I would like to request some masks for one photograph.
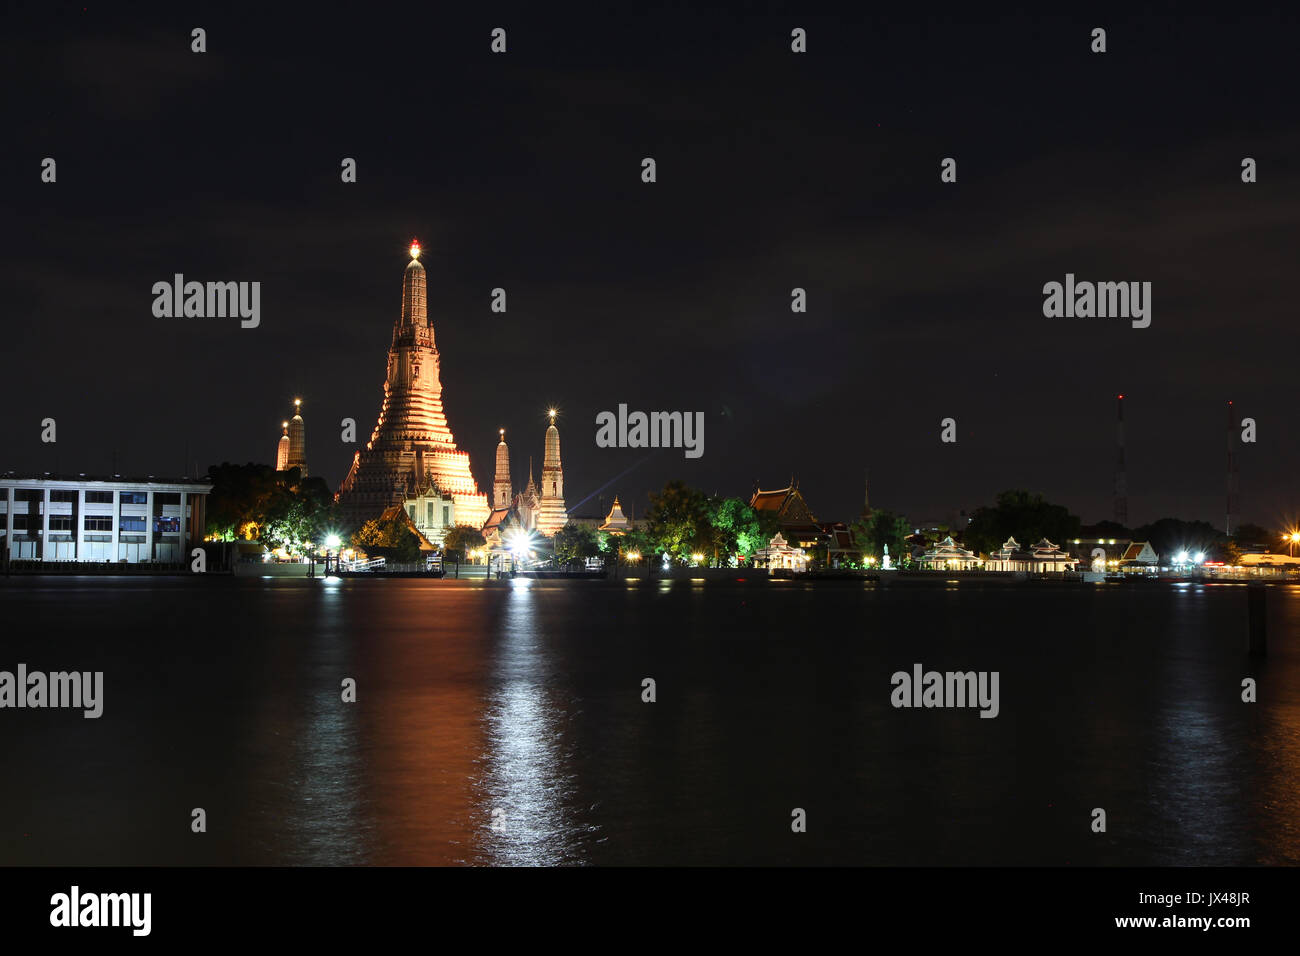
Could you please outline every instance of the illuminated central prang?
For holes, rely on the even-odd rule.
[[[404,275],[401,313],[393,328],[382,405],[377,424],[365,448],[356,452],[349,472],[340,487],[338,499],[346,521],[354,528],[433,484],[453,497],[456,522],[481,527],[489,515],[487,495],[480,493],[471,472],[468,453],[457,448],[444,413],[440,377],[440,358],[427,308],[426,272],[419,260],[419,241],[413,241]]]

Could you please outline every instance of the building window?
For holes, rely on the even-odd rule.
[[[15,501],[24,502],[30,502],[43,501],[44,495],[42,489],[33,489],[21,488],[15,490],[14,495]]]
[[[413,505],[408,506],[408,512],[412,523],[416,523],[416,505],[412,504]]]
[[[147,504],[147,492],[120,492],[120,502],[123,504]]]
[[[86,491],[85,498],[86,503],[109,504],[113,503],[114,495],[113,491]]]
[[[16,531],[24,531],[28,530],[29,515],[25,514],[16,514],[12,516],[12,528]]]
[[[442,523],[444,527],[450,524],[450,507],[445,505],[444,505],[442,509],[443,520]]]
[[[135,517],[127,516],[120,517],[119,532],[142,532],[146,530],[145,518],[141,516]]]
[[[179,533],[180,529],[180,517],[174,517],[160,516],[155,519],[154,524],[154,529],[156,533]]]
[[[154,493],[154,498],[155,504],[166,505],[180,505],[180,493]]]
[[[427,526],[433,527],[435,522],[435,507],[433,502],[427,502]]]
[[[111,515],[88,515],[84,517],[84,531],[111,531],[113,519]]]
[[[69,531],[73,530],[73,519],[71,515],[51,515],[49,519],[49,527],[51,531]]]
[[[61,503],[75,503],[78,499],[78,493],[74,490],[53,490],[51,493],[51,501]]]

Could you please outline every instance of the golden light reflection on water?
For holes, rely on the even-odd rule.
[[[728,716],[748,705],[735,687],[713,676],[684,695],[681,721],[693,731],[657,757],[644,746],[655,725],[644,721],[636,690],[625,705],[602,697],[602,688],[641,671],[642,653],[626,635],[653,628],[655,618],[639,616],[653,603],[674,612],[659,622],[699,618],[723,632],[733,625],[736,598],[756,595],[661,581],[636,593],[622,587],[578,592],[571,586],[518,580],[486,583],[346,582],[310,596],[278,583],[266,589],[259,619],[293,621],[294,629],[248,641],[242,657],[265,675],[232,702],[231,714],[252,708],[246,735],[227,763],[230,790],[215,806],[248,800],[248,824],[228,850],[230,862],[407,865],[541,865],[673,858],[650,834],[686,827],[704,841],[721,839],[709,816],[685,817],[670,785],[657,794],[645,783],[658,775],[689,780],[705,806],[735,804],[741,780],[765,780],[752,770],[778,752],[777,772],[788,772],[792,743],[745,747],[749,726]],[[1097,623],[1120,632],[1113,642],[1086,633],[1093,605],[1077,605],[1080,622],[1060,653],[1033,660],[1021,681],[1042,676],[1036,666],[1071,666],[1062,691],[1076,706],[1073,716],[1047,735],[1025,730],[1004,770],[1074,738],[1084,770],[1077,781],[1065,769],[1059,778],[1113,814],[1114,850],[1095,839],[1084,854],[1051,858],[1174,864],[1300,863],[1300,684],[1297,680],[1300,593],[1270,589],[1270,656],[1260,661],[1245,656],[1244,603],[1189,588],[1168,601],[1165,592],[1132,591],[1121,606],[1096,607]],[[709,637],[676,644],[661,636],[652,644],[680,656],[683,675],[711,666]],[[855,655],[860,664],[880,661],[871,643],[830,642],[812,647],[830,663]],[[736,832],[699,859],[745,859],[756,836]],[[884,776],[899,770],[864,734],[860,760]],[[814,689],[779,662],[759,677],[789,680],[806,708]],[[788,627],[805,619],[779,593],[759,595]],[[975,842],[962,858],[1001,860],[999,845]],[[1239,681],[1249,675],[1259,681],[1260,704],[1241,703]],[[881,851],[890,862],[907,862],[915,850],[901,839]],[[966,605],[934,618],[964,636]],[[358,703],[340,704],[339,680],[357,678]],[[630,625],[592,641],[589,619]],[[902,819],[918,813],[905,795],[886,791]],[[595,654],[595,689],[572,678]],[[994,641],[989,650],[1023,656],[1024,649]],[[846,843],[842,860],[863,860],[861,847]],[[915,746],[948,748],[951,740],[920,738]],[[602,740],[619,761],[591,757]],[[753,858],[780,860],[774,843]],[[899,608],[912,614],[915,600],[897,599]],[[834,725],[820,722],[805,729],[815,735]],[[841,591],[820,591],[819,601],[833,601]],[[602,828],[590,825],[599,801]],[[627,604],[639,592],[651,603]],[[1141,613],[1147,601],[1161,614]]]
[[[485,730],[484,772],[477,783],[475,821],[482,836],[479,846],[493,864],[544,865],[581,862],[578,824],[568,808],[576,787],[566,764],[568,755],[562,713],[546,677],[553,672],[553,663],[545,658],[537,596],[526,579],[517,579],[505,598],[504,616],[497,634],[498,645],[484,720]]]

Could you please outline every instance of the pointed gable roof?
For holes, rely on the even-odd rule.
[[[416,537],[421,551],[436,551],[437,547],[425,537],[421,531],[415,525],[405,507],[400,504],[390,506],[384,511],[379,519],[381,523],[395,519],[400,519],[412,534]]]

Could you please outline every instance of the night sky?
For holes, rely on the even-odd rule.
[[[546,408],[558,407],[569,508],[592,515],[617,493],[641,515],[650,492],[672,477],[723,495],[783,486],[793,474],[820,520],[853,519],[870,469],[872,503],[925,521],[976,508],[1008,486],[1039,491],[1090,521],[1111,517],[1115,394],[1126,393],[1131,524],[1167,515],[1224,524],[1225,402],[1258,421],[1258,443],[1240,446],[1241,518],[1276,527],[1296,513],[1296,292],[1300,164],[1294,69],[1297,15],[1234,7],[1204,19],[1163,4],[1144,16],[1085,4],[1064,16],[917,13],[862,4],[839,16],[755,3],[745,15],[699,4],[664,4],[646,12],[489,5],[305,6],[298,16],[175,6],[156,14],[94,4],[17,4],[4,23],[3,255],[4,373],[0,380],[0,470],[172,475],[225,460],[270,462],[293,396],[303,397],[309,467],[337,487],[357,446],[340,442],[340,419],[353,417],[364,442],[375,422],[410,239],[423,243],[448,420],[484,491],[490,491],[497,427],[507,427],[519,489],[531,454],[540,475]],[[595,414],[623,402],[633,410],[705,411],[705,455],[595,447]],[[151,285],[178,272],[198,281],[261,281],[261,327],[241,330],[237,319],[153,317]],[[1152,326],[1134,330],[1126,319],[1044,318],[1042,286],[1069,273],[1092,281],[1151,281]],[[958,443],[940,443],[940,419],[957,419]],[[1108,53],[1089,52],[1094,26],[1107,28]],[[489,32],[505,27],[509,52],[492,55]],[[340,183],[342,158],[358,160],[358,183]],[[942,158],[958,160],[958,183],[940,183]],[[807,289],[808,314],[789,311],[794,286]],[[488,310],[493,287],[507,289],[508,313]],[[792,28],[807,29],[808,53],[790,52]],[[206,29],[208,53],[189,52],[194,26]],[[1242,184],[1241,160],[1257,159],[1259,182]],[[57,419],[57,444],[41,444],[44,417]],[[57,183],[39,181],[45,156],[57,159]],[[656,158],[658,183],[640,181],[645,156]]]

